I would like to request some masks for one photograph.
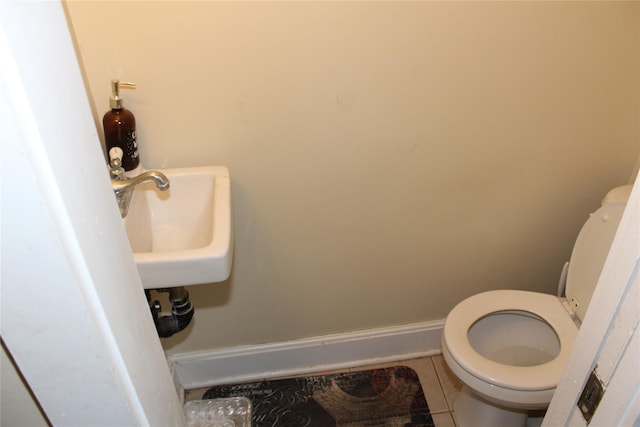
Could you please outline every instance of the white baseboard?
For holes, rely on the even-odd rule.
[[[189,353],[176,354],[169,357],[176,381],[184,390],[220,384],[236,383],[315,372],[403,360],[439,354],[441,350],[440,343],[444,320],[439,320],[408,325],[345,333],[281,342]]]

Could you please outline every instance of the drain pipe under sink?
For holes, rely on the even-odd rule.
[[[188,291],[183,287],[174,287],[170,288],[164,288],[156,289],[156,291],[168,293],[172,309],[170,315],[160,315],[161,309],[160,302],[156,300],[151,301],[150,290],[145,290],[145,292],[150,309],[158,334],[162,338],[167,338],[185,329],[189,324],[194,314],[194,309],[193,305],[190,301]]]

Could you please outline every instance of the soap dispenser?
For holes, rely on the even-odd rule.
[[[112,94],[110,98],[110,104],[111,110],[106,113],[103,118],[103,125],[106,149],[107,153],[114,147],[118,147],[123,151],[122,165],[125,171],[131,171],[137,168],[140,163],[136,138],[136,124],[134,115],[128,110],[123,107],[123,101],[119,91],[122,89],[135,89],[135,83],[121,82],[118,80],[112,80],[111,83]]]

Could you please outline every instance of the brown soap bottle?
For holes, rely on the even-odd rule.
[[[106,113],[103,118],[103,125],[106,149],[107,153],[114,147],[120,147],[123,152],[122,165],[126,172],[137,168],[140,162],[136,137],[136,124],[134,115],[128,110],[123,107],[123,101],[120,95],[120,89],[135,89],[135,84],[116,80],[111,80],[112,94],[110,98],[110,104],[111,110]]]

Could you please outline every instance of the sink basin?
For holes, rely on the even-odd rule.
[[[163,191],[158,190],[153,182],[146,182],[135,187],[128,214],[123,220],[137,267],[145,289],[191,285],[224,281],[229,277],[232,263],[232,248],[230,182],[228,169],[224,165],[186,168],[158,169],[170,179],[170,189]]]

